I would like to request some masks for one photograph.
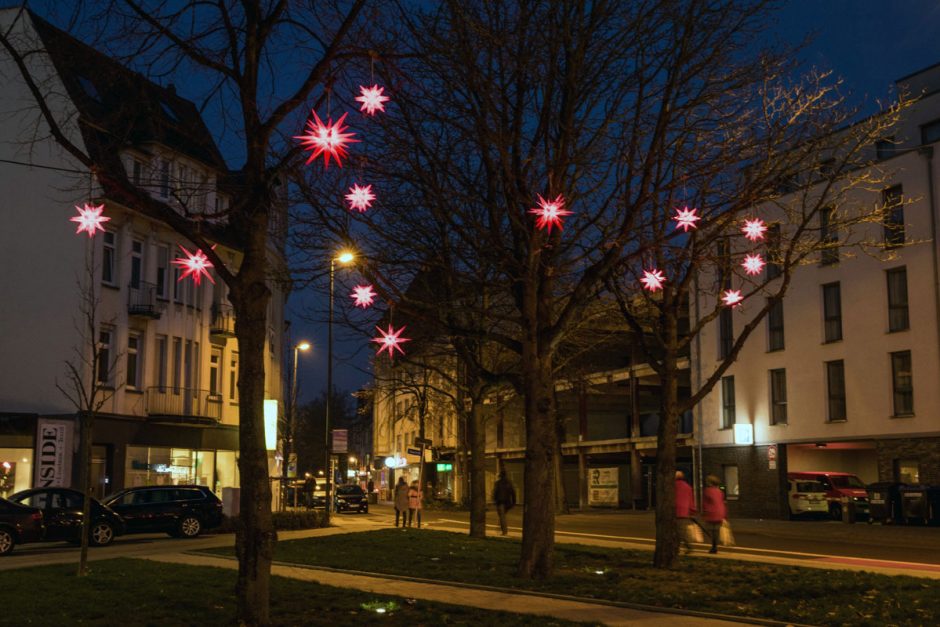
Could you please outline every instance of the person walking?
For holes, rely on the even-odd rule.
[[[399,527],[399,516],[401,519],[401,528],[405,528],[407,512],[409,507],[408,486],[404,477],[400,476],[394,490],[395,522],[395,526]]]
[[[421,514],[423,498],[423,494],[419,487],[419,483],[416,479],[412,483],[408,491],[409,510],[408,517],[408,527],[411,527],[414,519],[416,518],[417,528],[421,528]]]
[[[703,493],[703,516],[707,526],[707,530],[711,536],[712,545],[709,553],[716,554],[722,525],[726,519],[726,506],[724,496],[719,486],[721,481],[714,475],[709,475],[706,479],[707,486]]]
[[[516,504],[516,496],[514,488],[512,484],[508,479],[505,471],[500,471],[498,479],[494,486],[493,495],[493,501],[495,502],[501,531],[501,535],[506,536],[508,533],[507,512]]]
[[[691,544],[689,540],[692,533],[691,525],[695,524],[692,519],[692,515],[696,512],[694,495],[691,487],[684,479],[684,473],[681,471],[676,471],[675,476],[675,502],[678,534],[681,543],[685,548],[686,553],[690,553],[692,549]]]

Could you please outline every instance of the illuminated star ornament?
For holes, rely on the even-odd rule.
[[[204,275],[207,279],[214,284],[214,281],[208,271],[213,265],[202,250],[197,250],[196,253],[191,253],[184,247],[180,244],[180,248],[187,257],[184,259],[175,259],[171,262],[184,269],[177,281],[181,281],[188,276],[192,276],[194,282],[198,287],[201,283],[201,276]]]
[[[563,209],[564,203],[564,199],[562,195],[558,195],[553,201],[549,201],[538,195],[539,203],[538,207],[530,209],[529,213],[535,214],[539,216],[536,224],[538,228],[542,229],[547,228],[550,235],[553,226],[557,226],[562,231],[562,218],[573,213]]]
[[[735,307],[743,301],[743,297],[740,292],[740,290],[726,290],[722,297],[723,303],[727,306]]]
[[[754,241],[762,240],[767,227],[761,219],[758,218],[753,220],[745,220],[745,223],[741,230],[747,239]]]
[[[98,229],[104,233],[103,223],[110,220],[112,218],[101,215],[104,209],[104,205],[96,206],[86,203],[81,207],[75,207],[80,214],[69,219],[72,221],[78,223],[76,234],[87,232],[89,237],[93,237]]]
[[[309,164],[322,154],[324,158],[325,167],[328,168],[331,157],[335,159],[338,166],[342,167],[341,159],[346,157],[348,153],[347,144],[360,141],[352,138],[356,134],[343,132],[348,128],[343,122],[348,114],[344,113],[334,124],[330,117],[325,125],[314,110],[312,111],[313,119],[307,122],[307,133],[294,138],[302,140],[303,147],[312,151],[305,164]]]
[[[349,190],[349,192],[345,197],[349,203],[350,209],[357,210],[361,213],[366,211],[371,205],[376,198],[372,191],[372,185],[359,186],[358,184],[354,184]]]
[[[691,228],[697,228],[696,222],[700,220],[700,216],[696,215],[698,210],[694,208],[685,207],[682,209],[676,209],[676,215],[671,219],[677,222],[676,227],[677,229],[681,228],[685,233]]]
[[[376,294],[373,290],[373,285],[357,285],[350,295],[354,300],[354,306],[359,307],[366,308],[373,304]]]
[[[380,354],[384,351],[387,351],[390,358],[394,360],[394,351],[396,350],[404,356],[404,350],[399,345],[410,340],[410,338],[401,338],[400,335],[404,330],[404,326],[395,331],[390,323],[387,331],[383,331],[380,327],[375,327],[383,337],[373,338],[372,341],[381,345],[377,353]]]
[[[361,103],[360,110],[371,116],[377,111],[385,111],[384,103],[389,101],[389,97],[383,95],[384,88],[377,85],[370,87],[360,86],[361,95],[354,99]]]
[[[747,254],[741,264],[747,275],[759,275],[765,264],[765,262],[759,254]]]
[[[640,280],[648,291],[653,292],[662,289],[662,285],[665,280],[665,278],[661,271],[654,269],[645,271],[643,276]]]

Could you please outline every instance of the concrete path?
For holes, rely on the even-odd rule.
[[[386,596],[393,596],[493,610],[551,617],[573,621],[616,626],[709,627],[740,625],[740,622],[665,612],[657,612],[534,595],[496,591],[441,584],[425,583],[375,576],[356,575],[323,569],[276,564],[272,568],[272,575],[284,577],[347,589],[356,589]],[[236,569],[238,565],[234,559],[196,554],[171,553],[149,556],[144,559],[166,563]]]

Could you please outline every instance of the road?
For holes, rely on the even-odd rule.
[[[815,561],[876,560],[915,570],[940,572],[940,528],[872,525],[861,523],[851,525],[832,521],[791,521],[742,519],[732,521],[738,546],[720,549],[722,553],[753,557],[766,556]],[[556,537],[559,542],[587,542],[615,547],[654,547],[654,520],[651,512],[614,511],[592,511],[561,516],[556,519]],[[233,543],[232,535],[208,535],[192,540],[172,538],[162,534],[121,536],[109,547],[90,549],[89,554],[92,560],[119,557],[135,557],[229,545]],[[78,548],[64,543],[41,543],[17,546],[13,554],[0,560],[0,570],[34,565],[77,562]],[[379,504],[367,515],[341,514],[340,518],[346,530],[392,526],[394,522],[394,510],[389,505]],[[430,529],[465,530],[469,528],[467,512],[424,510],[423,521]],[[509,515],[510,532],[514,536],[521,532],[521,508],[515,508]],[[488,512],[489,533],[497,533],[495,512]],[[301,532],[281,532],[279,538],[288,539]]]

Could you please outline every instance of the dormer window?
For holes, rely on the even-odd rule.
[[[87,76],[81,75],[77,75],[77,79],[81,87],[87,96],[96,102],[102,105],[102,99],[95,85]]]

